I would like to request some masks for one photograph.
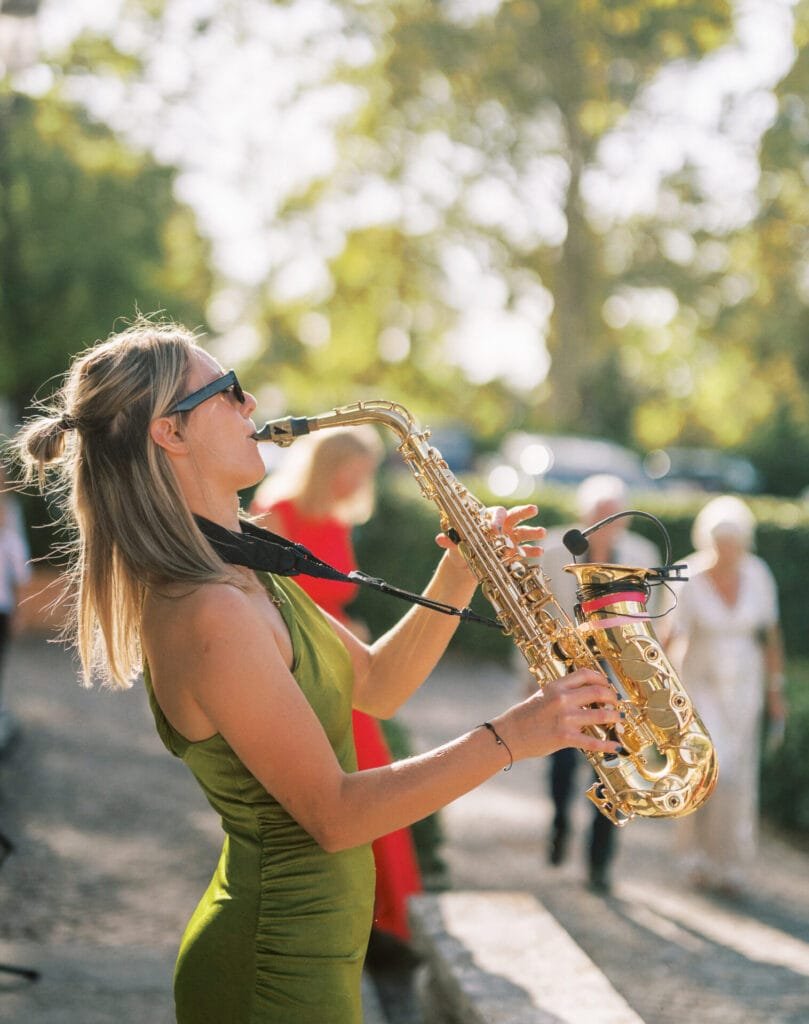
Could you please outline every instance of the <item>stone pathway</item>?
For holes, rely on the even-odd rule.
[[[585,842],[592,811],[584,793],[588,780],[583,758],[580,779],[582,796],[576,809],[576,835],[567,863],[555,869],[545,863],[545,843],[551,815],[543,764],[521,763],[443,811],[444,850],[454,889],[524,890],[537,896],[595,963],[647,1024],[680,1024],[685,1019],[707,1024],[809,1024],[809,857],[769,832],[763,834],[754,877],[754,895],[736,904],[695,894],[686,887],[673,844],[673,822],[636,820],[621,830],[612,897],[593,896],[586,888]],[[437,745],[492,716],[519,697],[515,682],[507,670],[447,662],[400,714],[418,751]]]
[[[177,940],[216,862],[221,839],[218,822],[184,767],[166,753],[156,736],[141,688],[118,694],[81,690],[69,657],[58,646],[28,637],[14,644],[6,675],[9,703],[24,724],[22,739],[0,766],[0,829],[16,846],[0,867],[0,962],[40,968],[43,976],[34,984],[0,970],[0,1020],[11,1024],[169,1024],[172,1019],[170,977]],[[621,834],[613,897],[599,898],[584,889],[583,838],[590,806],[583,796],[577,809],[580,828],[568,862],[556,870],[545,865],[543,841],[550,816],[541,766],[522,763],[446,809],[441,818],[446,839],[444,850],[454,889],[523,890],[537,896],[647,1024],[680,1024],[685,1018],[707,1024],[809,1024],[809,858],[775,836],[765,834],[755,875],[755,896],[736,906],[695,896],[683,885],[668,822],[634,821]],[[506,670],[448,661],[400,715],[418,750],[440,743],[492,716],[518,696],[514,682]],[[406,1014],[388,1006],[387,1017],[398,1024],[417,1024]],[[370,1011],[367,1024],[383,1024],[379,1009]]]

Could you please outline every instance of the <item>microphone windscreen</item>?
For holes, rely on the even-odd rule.
[[[589,544],[583,533],[577,529],[571,529],[564,534],[563,539],[563,544],[575,557],[583,554],[587,551]]]

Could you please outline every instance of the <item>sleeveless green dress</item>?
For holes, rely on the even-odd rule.
[[[147,666],[143,675],[159,735],[168,750],[188,765],[214,809],[220,814],[226,836],[217,868],[183,935],[175,971],[174,984],[177,1024],[361,1024],[361,975],[373,913],[374,863],[370,844],[335,853],[326,853],[256,780],[219,734],[200,742],[188,742],[169,723],[155,700]],[[348,653],[316,606],[292,580],[262,575],[266,588],[277,601],[290,634],[294,651],[293,675],[319,718],[344,771],[356,771],[351,715],[352,668]]]

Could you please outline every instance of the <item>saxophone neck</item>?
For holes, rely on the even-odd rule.
[[[312,417],[286,417],[269,421],[253,435],[259,441],[267,441],[283,447],[289,446],[299,437],[317,430],[340,426],[351,426],[366,423],[379,424],[388,427],[404,441],[418,430],[415,421],[407,409],[396,403],[380,400],[371,400],[336,408],[326,413]]]

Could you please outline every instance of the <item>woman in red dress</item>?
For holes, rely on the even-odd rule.
[[[258,489],[249,510],[262,526],[307,547],[317,556],[345,573],[357,568],[351,533],[352,527],[370,519],[374,504],[374,476],[383,451],[380,439],[372,427],[335,428],[297,441],[279,470],[271,474]],[[373,843],[376,872],[374,927],[404,942],[409,940],[406,897],[423,889],[410,832],[406,828],[381,837]],[[295,579],[316,603],[367,641],[367,626],[348,615],[346,608],[354,599],[359,586],[301,575]],[[392,759],[377,719],[355,710],[353,721],[359,771],[389,764]]]

